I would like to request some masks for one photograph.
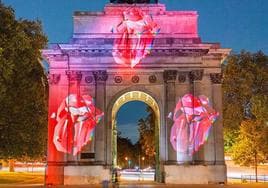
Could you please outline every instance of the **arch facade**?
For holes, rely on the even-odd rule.
[[[224,160],[223,141],[222,114],[221,81],[221,64],[229,53],[230,49],[221,48],[220,44],[210,43],[202,43],[197,31],[197,11],[167,11],[164,4],[131,5],[123,4],[107,4],[102,12],[75,12],[73,36],[69,44],[55,44],[42,51],[44,57],[49,63],[49,115],[50,121],[48,131],[48,163],[46,184],[86,184],[97,183],[111,179],[112,162],[112,136],[114,116],[119,108],[124,102],[136,99],[147,103],[154,108],[159,118],[159,177],[157,181],[175,184],[190,183],[217,183],[226,181],[226,168]],[[51,118],[64,98],[69,95],[70,91],[79,91],[80,95],[90,95],[95,101],[95,107],[104,112],[104,116],[97,125],[91,140],[78,155],[72,155],[61,152],[56,149],[53,142],[55,127],[51,125]],[[178,162],[177,153],[172,147],[170,140],[171,131],[174,121],[168,117],[174,110],[178,101],[187,94],[191,94],[195,96],[204,95],[209,99],[213,107],[220,115],[213,125],[206,141],[199,150],[194,153],[191,159],[182,164]],[[134,6],[149,12],[159,25],[161,30],[154,40],[154,45],[149,55],[139,64],[133,68],[114,63],[113,54],[113,42],[117,36],[110,33],[111,27],[117,25],[123,11]]]

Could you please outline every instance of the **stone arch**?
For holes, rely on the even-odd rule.
[[[155,127],[155,132],[156,154],[156,175],[157,179],[155,180],[159,181],[160,177],[158,177],[158,174],[161,174],[160,169],[160,136],[161,114],[161,106],[159,105],[159,101],[158,101],[154,98],[152,93],[148,91],[143,91],[146,89],[142,88],[131,88],[133,89],[128,88],[126,89],[121,91],[114,95],[113,99],[110,103],[108,109],[109,116],[109,120],[111,127],[111,131],[107,133],[110,134],[111,138],[111,146],[110,144],[111,149],[111,153],[112,165],[116,165],[115,148],[115,139],[117,137],[113,134],[116,134],[116,129],[115,124],[116,116],[119,110],[122,106],[128,102],[135,101],[139,101],[143,102],[152,108],[156,116]]]
[[[114,104],[119,97],[128,92],[134,91],[138,91],[143,92],[149,95],[155,100],[158,105],[160,113],[161,115],[164,112],[162,99],[161,98],[159,94],[159,96],[155,93],[149,90],[144,86],[133,85],[133,86],[128,87],[121,90],[113,95],[112,98],[108,104],[107,109],[107,113],[111,112]]]

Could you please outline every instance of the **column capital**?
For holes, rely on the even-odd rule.
[[[61,76],[61,74],[49,74],[48,77],[49,84],[51,85],[55,84],[55,85],[59,83]]]
[[[108,79],[108,75],[106,70],[95,70],[97,71],[93,71],[93,74],[96,82],[99,81],[103,81],[104,82]]]
[[[201,81],[203,77],[204,72],[205,71],[201,69],[199,70],[194,70],[190,71],[188,75],[190,82],[199,81]]]
[[[210,78],[212,83],[215,84],[221,84],[222,82],[222,74],[220,73],[210,73]]]
[[[69,81],[76,81],[80,82],[82,78],[82,72],[80,71],[66,71],[66,75],[67,75]]]
[[[177,70],[165,70],[163,74],[163,78],[165,82],[171,81],[175,82],[177,75]]]

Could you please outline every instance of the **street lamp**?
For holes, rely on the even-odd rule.
[[[128,160],[128,169],[130,169],[131,160]]]
[[[143,160],[142,165],[144,168],[144,163],[145,157],[142,157],[142,162]]]
[[[125,157],[125,160],[127,164],[126,167],[128,164],[128,157]]]

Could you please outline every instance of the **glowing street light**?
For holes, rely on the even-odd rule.
[[[142,163],[143,169],[145,165],[144,164],[145,157],[142,157]]]
[[[130,162],[128,158],[129,157],[125,157],[125,160],[128,166],[129,169],[130,163]]]

